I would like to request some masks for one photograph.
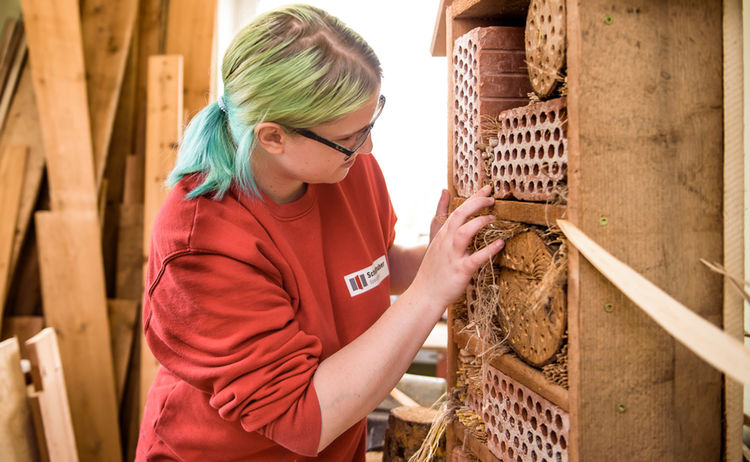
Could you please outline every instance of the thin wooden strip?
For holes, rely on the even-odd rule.
[[[93,156],[87,98],[85,73],[78,1],[74,0],[22,0],[22,5],[36,100],[39,113],[46,156],[52,206],[53,210],[77,209],[84,210],[96,210],[97,197],[94,179]]]
[[[28,149],[24,146],[11,146],[0,152],[0,329],[2,325],[2,313],[8,291],[11,273],[11,260],[15,235],[15,227],[18,215],[25,171],[28,154]]]
[[[46,328],[26,342],[32,364],[39,372],[34,378],[38,380],[35,384],[37,391],[32,393],[32,397],[37,400],[42,418],[47,451],[52,462],[75,462],[79,461],[66,388],[66,384],[56,332],[51,328]]]
[[[8,461],[23,462],[37,460],[36,440],[29,406],[27,402],[25,381],[20,364],[20,351],[18,339],[14,337],[0,343],[0,396],[3,396],[0,400],[0,459]]]
[[[187,117],[186,122],[207,104],[210,90],[215,21],[217,2],[201,0],[182,0],[178,2],[170,2],[168,16],[166,44],[166,55],[182,55],[184,60],[184,110]]]
[[[493,210],[493,214],[500,219],[548,227],[554,224],[556,220],[566,217],[566,206],[539,203],[503,200],[496,200]],[[450,211],[453,211],[467,199],[460,197],[454,197],[451,201]]]
[[[7,71],[2,93],[2,97],[0,97],[0,128],[4,125],[9,109],[11,100],[13,96],[26,55],[27,47],[25,38],[22,36],[14,57]]]
[[[117,392],[118,408],[121,405],[132,347],[133,337],[135,329],[135,322],[140,304],[138,300],[120,299],[108,299],[108,306],[112,351],[114,367],[116,394]]]
[[[8,18],[5,22],[3,32],[2,42],[0,52],[0,94],[9,91],[5,84],[8,74],[17,55],[23,34],[23,25],[20,20],[13,18]]]
[[[735,274],[743,274],[745,255],[744,228],[744,189],[745,185],[744,170],[745,157],[743,141],[744,120],[743,115],[743,45],[742,41],[743,23],[742,12],[744,3],[740,0],[727,0],[722,2],[723,8],[723,48],[724,150],[723,164],[724,172],[723,212],[724,222],[724,266],[728,273]],[[724,461],[735,461],[740,459],[743,433],[742,417],[743,413],[743,386],[725,375],[724,380]],[[737,292],[731,279],[725,279],[723,294],[723,328],[726,333],[736,339],[743,341],[743,320],[744,314],[743,291]]]
[[[395,400],[402,406],[421,406],[417,402],[400,390],[394,387],[389,393],[391,397]]]
[[[40,124],[32,84],[30,67],[27,62],[23,67],[19,82],[11,103],[10,110],[0,137],[0,153],[9,146],[18,145],[24,145],[28,147],[28,155],[23,184],[22,194],[17,221],[15,227],[16,231],[10,263],[10,273],[15,272],[23,244],[40,189],[45,163]]]
[[[98,216],[95,211],[79,212],[39,212],[35,214],[44,310],[47,325],[54,327],[60,335],[60,351],[64,368],[78,450],[82,461],[119,461],[121,457],[118,422],[118,411],[115,389],[101,248]]]
[[[740,341],[730,336],[677,301],[629,267],[614,257],[589,238],[573,224],[565,220],[557,220],[558,225],[569,240],[587,259],[597,269],[629,298],[677,340],[707,362],[722,372],[745,384],[750,384],[750,349],[745,348]]]
[[[506,374],[567,412],[570,412],[569,394],[567,389],[548,381],[542,372],[526,364],[520,360],[508,354],[493,356],[489,354],[489,364]],[[459,347],[464,348],[476,356],[488,355],[490,347],[479,338],[466,332],[455,332],[458,326],[454,326],[454,338]]]
[[[173,167],[176,157],[176,147],[182,135],[183,93],[183,58],[178,55],[154,55],[149,60],[147,103],[146,149],[144,200],[143,245],[144,261],[148,258],[152,226],[157,212],[168,192],[164,184],[167,176]],[[159,365],[151,353],[146,342],[141,340],[141,410],[144,406],[148,390],[156,375]]]
[[[138,8],[138,0],[122,0],[113,2],[105,0],[82,0],[81,22],[86,70],[88,80],[87,91],[91,124],[96,184],[100,187],[104,171],[119,97]]]

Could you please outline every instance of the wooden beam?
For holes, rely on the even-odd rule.
[[[112,133],[119,96],[138,7],[138,0],[122,0],[114,2],[105,0],[82,0],[81,22],[87,78],[88,82],[87,91],[91,124],[96,184],[100,187],[106,164],[106,158]]]
[[[184,77],[184,109],[187,116],[185,123],[208,104],[211,80],[211,69],[213,61],[213,45],[217,2],[201,0],[182,0],[178,2],[170,2],[169,7],[166,44],[166,55],[183,55]]]
[[[62,361],[55,331],[51,328],[47,328],[26,342],[30,355],[31,366],[38,370],[38,374],[33,374],[36,380],[35,385],[36,390],[31,395],[38,404],[42,419],[44,433],[49,460],[53,462],[79,462],[67,393]]]
[[[0,459],[7,461],[24,462],[31,462],[37,460],[36,440],[29,405],[27,401],[25,380],[21,370],[19,341],[14,337],[0,343],[0,396],[3,396],[0,400]]]
[[[152,226],[157,212],[168,192],[164,183],[175,162],[177,145],[182,136],[183,92],[183,58],[178,55],[156,55],[149,59],[147,110],[146,148],[144,217],[143,228],[143,243],[144,261],[148,259]],[[149,350],[146,341],[141,341],[141,409],[143,409],[148,390],[155,377],[159,365]]]
[[[96,210],[97,197],[94,179],[93,155],[86,88],[86,83],[78,0],[22,0],[22,5],[35,93],[41,124],[47,164],[51,198],[53,210]]]
[[[82,461],[119,461],[121,457],[114,378],[100,240],[99,221],[96,211],[68,212],[37,212],[35,216],[45,317],[48,325],[54,327],[60,335],[60,351],[64,368],[78,451]]]
[[[29,150],[24,146],[13,146],[0,151],[0,330],[2,326],[2,316],[11,276],[11,262],[14,240],[16,238],[15,227],[17,221],[23,184],[24,174]]]

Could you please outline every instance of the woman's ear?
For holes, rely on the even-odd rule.
[[[272,122],[263,122],[255,126],[254,131],[255,136],[258,143],[264,150],[272,154],[280,154],[284,153],[286,143],[288,138],[288,134],[284,130],[279,124]]]

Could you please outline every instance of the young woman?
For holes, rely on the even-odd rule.
[[[386,101],[380,94],[381,65],[369,45],[337,19],[314,7],[297,5],[263,14],[241,31],[228,48],[223,64],[224,95],[201,111],[188,126],[170,182],[174,187],[155,221],[148,267],[143,320],[147,343],[162,366],[150,390],[142,422],[136,460],[229,461],[364,461],[366,417],[397,383],[448,304],[459,296],[475,269],[503,247],[500,241],[470,256],[466,251],[471,238],[491,217],[469,218],[494,202],[485,188],[447,217],[448,193],[442,194],[428,249],[401,249],[393,244],[395,217],[381,172],[371,154],[370,131]],[[390,292],[404,292],[389,308]]]

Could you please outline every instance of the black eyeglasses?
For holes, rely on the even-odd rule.
[[[382,112],[385,102],[385,96],[380,95],[374,116],[369,124],[359,132],[351,136],[356,136],[356,140],[353,144],[353,148],[347,148],[337,143],[322,137],[309,130],[293,128],[292,130],[302,136],[314,140],[345,154],[347,158],[355,154],[360,147],[366,142],[376,121]]]

